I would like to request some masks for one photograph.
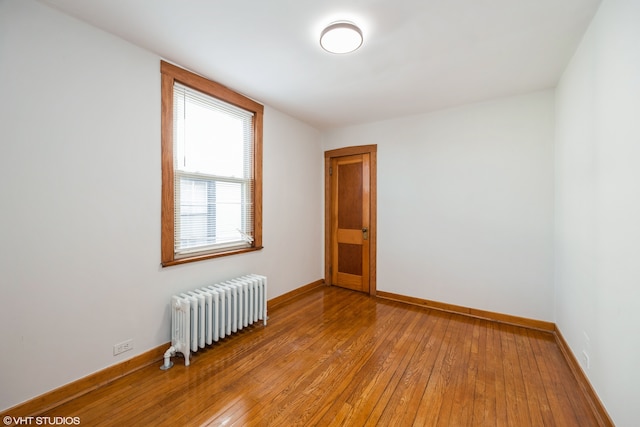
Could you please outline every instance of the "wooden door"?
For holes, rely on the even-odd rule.
[[[370,293],[370,203],[370,153],[358,154],[331,158],[330,172],[331,182],[331,280],[332,284],[361,292]]]

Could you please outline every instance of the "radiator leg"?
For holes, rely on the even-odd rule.
[[[164,364],[159,368],[162,370],[166,370],[170,369],[173,365],[173,361],[172,363],[170,359],[172,356],[175,356],[176,350],[172,345],[165,353],[164,356]]]

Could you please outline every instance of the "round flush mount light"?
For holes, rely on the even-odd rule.
[[[331,53],[340,54],[349,53],[358,49],[362,45],[363,39],[361,30],[353,23],[345,21],[341,21],[332,23],[323,30],[320,37],[320,44],[323,49]]]

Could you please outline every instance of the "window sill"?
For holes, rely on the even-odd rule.
[[[161,262],[161,267],[166,267],[200,261],[210,259],[239,254],[258,251],[263,249],[263,245],[258,247],[246,248],[214,253],[195,256],[188,257],[166,261]]]

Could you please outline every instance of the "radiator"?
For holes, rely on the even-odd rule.
[[[178,352],[183,354],[185,361],[185,366],[190,366],[189,358],[191,352],[212,344],[260,320],[267,326],[267,277],[255,274],[251,274],[241,277],[172,296],[171,301],[171,346],[164,355],[164,363],[161,369],[165,370],[174,365],[169,359]]]

